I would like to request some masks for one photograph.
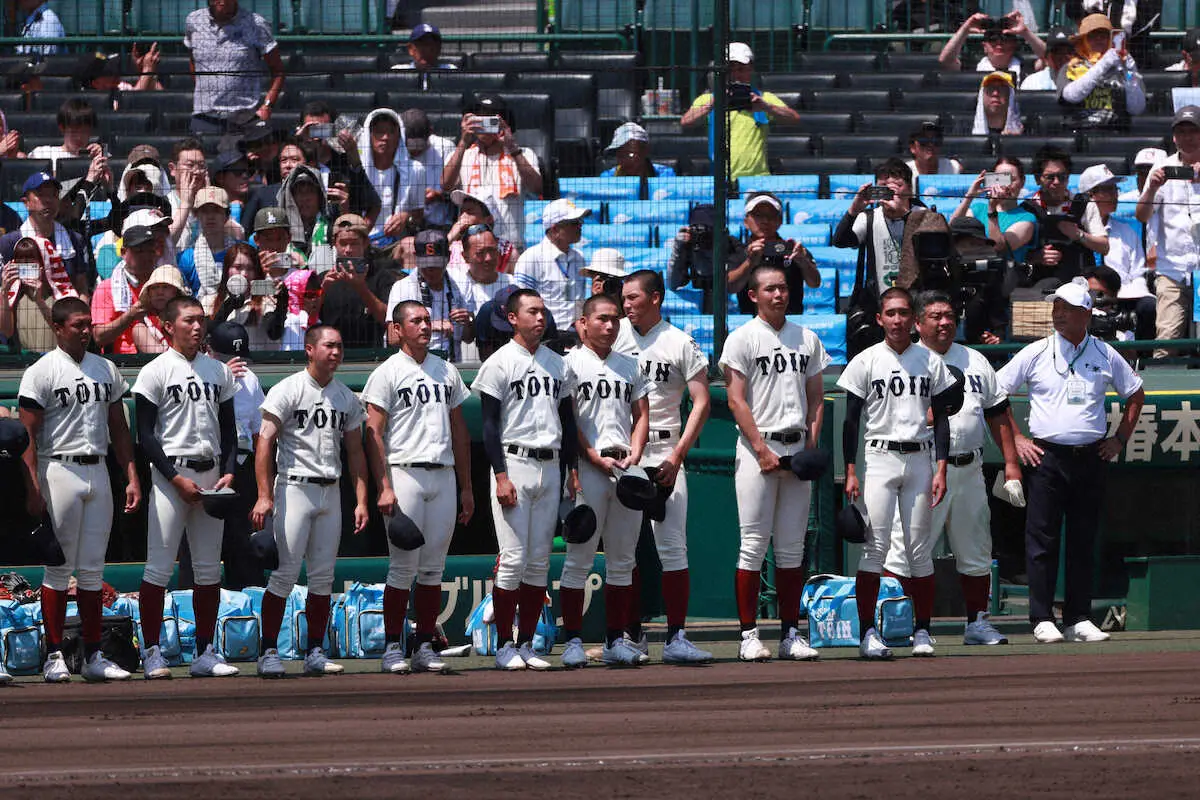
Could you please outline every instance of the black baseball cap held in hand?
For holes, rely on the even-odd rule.
[[[251,549],[260,569],[271,571],[278,569],[279,565],[279,553],[273,530],[273,526],[269,520],[267,525],[261,530],[251,535],[250,540]]]
[[[560,534],[568,544],[581,544],[591,540],[597,530],[597,520],[594,510],[586,504],[576,505],[572,504],[569,511],[561,515],[560,526]],[[572,501],[564,500],[564,505],[572,503]],[[560,507],[560,513],[564,510]]]
[[[818,480],[826,471],[832,462],[832,455],[828,450],[821,448],[806,449],[792,455],[780,457],[780,468],[786,470],[790,470],[798,479],[807,481]]]
[[[869,522],[865,514],[857,505],[852,503],[842,508],[836,517],[835,526],[839,537],[848,542],[861,544],[866,542],[866,534]]]
[[[390,542],[399,549],[406,551],[412,551],[422,546],[425,542],[422,532],[413,520],[397,508],[395,513],[388,522],[387,529],[387,535]]]
[[[56,567],[64,565],[66,561],[65,553],[57,539],[49,512],[46,511],[36,527],[31,531],[30,535],[34,548],[44,565],[50,567]]]

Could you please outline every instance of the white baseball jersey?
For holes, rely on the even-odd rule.
[[[632,433],[632,414],[634,404],[649,394],[650,386],[633,357],[613,350],[604,360],[588,346],[572,349],[565,358],[574,380],[573,392],[578,426],[588,444],[598,450],[610,447],[630,448]]]
[[[649,425],[651,430],[669,430],[673,439],[678,437],[682,427],[680,410],[688,381],[706,374],[708,367],[707,358],[692,337],[664,320],[660,321],[643,336],[625,319],[621,319],[621,327],[629,332],[627,337],[620,333],[616,344],[627,348],[632,341],[633,350],[623,350],[636,358],[643,374],[650,383],[649,404]]]
[[[238,436],[238,447],[240,451],[250,451],[253,447],[253,437],[258,435],[261,425],[261,410],[265,397],[258,378],[253,371],[247,369],[243,375],[235,379],[235,394],[234,399],[235,419]]]
[[[502,444],[534,448],[560,448],[563,429],[558,414],[559,401],[573,393],[573,380],[563,358],[541,344],[533,354],[511,339],[483,363],[472,385],[472,390],[478,394],[487,394],[501,401]]]
[[[361,403],[351,390],[335,378],[322,388],[306,369],[282,380],[269,391],[262,410],[279,420],[277,463],[278,474],[330,479],[339,478],[341,471],[340,449],[344,432],[360,427],[365,420]]]
[[[79,363],[59,347],[43,356],[23,374],[19,389],[19,401],[22,406],[31,406],[43,410],[43,422],[36,445],[39,455],[106,455],[109,443],[108,414],[110,405],[119,402],[129,387],[113,362],[88,352]]]
[[[393,355],[371,373],[362,392],[362,399],[384,412],[387,417],[385,436],[386,460],[388,464],[433,463],[449,466],[454,463],[449,411],[462,405],[468,393],[458,369],[443,359],[429,352],[420,364],[402,350]]]
[[[1007,394],[999,387],[996,373],[984,356],[975,350],[954,343],[943,357],[944,362],[961,370],[965,376],[964,399],[961,410],[950,417],[950,455],[957,455],[971,452],[984,447],[986,423],[983,412],[1001,404],[1007,399]]]
[[[953,385],[954,379],[939,356],[919,343],[910,345],[903,353],[896,353],[886,341],[872,346],[854,357],[837,380],[838,386],[864,399],[866,416],[866,439],[883,439],[895,441],[923,442],[933,439],[933,430],[926,424],[932,396],[940,393]]]
[[[141,395],[159,408],[155,432],[166,455],[199,458],[220,458],[220,431],[218,419],[219,405],[234,398],[236,387],[231,372],[225,364],[203,353],[198,353],[190,362],[180,351],[170,348],[155,358],[140,371],[132,389],[134,395]]]
[[[817,335],[807,328],[787,320],[778,332],[767,322],[756,316],[729,335],[720,362],[721,366],[735,369],[746,378],[746,399],[758,429],[764,433],[794,432],[806,430],[808,404],[806,380],[820,374],[832,362]]]

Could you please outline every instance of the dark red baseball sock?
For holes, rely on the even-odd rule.
[[[544,604],[546,590],[544,586],[535,586],[522,582],[519,591],[519,610],[518,619],[520,644],[531,642],[536,630]]]
[[[437,617],[441,607],[441,587],[440,583],[435,585],[416,584],[412,594],[414,610],[417,642],[421,643],[433,640],[436,633]]]
[[[81,624],[81,633],[85,648],[85,655],[89,657],[101,649],[100,645],[102,634],[102,593],[98,590],[84,590],[80,589],[77,593],[77,602]]]
[[[215,585],[195,586],[193,592],[193,603],[196,619],[196,654],[203,654],[208,646],[214,639],[220,599],[220,584]]]
[[[605,584],[606,621],[606,640],[610,646],[616,641],[622,638],[625,633],[624,625],[628,615],[627,605],[630,592],[630,586],[615,586],[611,584]]]
[[[269,591],[265,591],[262,598],[261,618],[262,626],[262,640],[264,652],[269,649],[277,648],[277,644],[287,601],[287,597],[281,597]]]
[[[404,621],[406,616],[410,598],[410,590],[397,588],[385,585],[383,601],[383,608],[386,644],[403,643],[404,637]]]
[[[573,638],[581,637],[583,622],[585,595],[584,589],[563,587],[560,586],[559,592],[564,632],[564,638],[568,641]],[[606,588],[606,616],[611,619],[612,609],[607,606],[607,586]],[[625,620],[620,622],[623,626]]]
[[[881,576],[877,573],[868,572],[859,570],[856,574],[856,585],[855,589],[861,637],[868,629],[875,627],[875,607],[878,599]]]
[[[677,632],[683,629],[686,623],[690,592],[690,577],[689,570],[685,568],[681,570],[663,571],[662,576],[663,598],[668,628],[668,640],[674,637]]]
[[[493,599],[493,608],[498,637],[498,645],[502,646],[513,641],[513,626],[517,608],[519,593],[518,589],[505,589],[495,586],[492,593]]]
[[[642,618],[642,606],[641,601],[642,583],[639,569],[635,566],[632,572],[631,587],[631,593],[628,603],[628,612],[626,626],[626,630],[632,639],[636,641],[641,638]]]
[[[314,648],[323,646],[330,613],[330,594],[316,594],[309,592],[306,602],[307,634],[307,642],[306,653]]]
[[[986,613],[989,608],[989,603],[991,580],[990,575],[976,576],[965,575],[959,574],[960,582],[966,607],[968,623],[974,622],[979,613]]]
[[[804,577],[803,568],[777,568],[775,572],[778,610],[780,621],[780,641],[784,639],[789,635],[790,629],[799,627],[799,616],[800,600],[803,587]]]
[[[919,577],[910,578],[911,596],[913,601],[915,629],[928,631],[930,627],[934,603],[936,580],[934,575]]]
[[[163,616],[165,588],[142,580],[139,589],[139,607],[142,629],[142,644],[143,650],[160,644],[160,633]]]
[[[47,649],[48,653],[61,650],[65,620],[67,600],[67,594],[65,590],[55,590],[43,585],[41,592],[42,609]]]
[[[760,571],[737,569],[735,573],[735,594],[740,625],[742,632],[756,628],[761,580]]]

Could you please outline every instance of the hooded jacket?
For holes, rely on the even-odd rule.
[[[277,203],[284,211],[288,220],[292,244],[306,253],[310,252],[311,246],[329,243],[327,229],[330,221],[327,214],[327,195],[319,173],[308,165],[300,164],[293,169],[283,183],[277,196]],[[320,204],[316,219],[311,228],[307,230],[293,195],[293,187],[304,175],[315,184],[320,196]]]
[[[409,211],[424,208],[424,196],[416,176],[416,166],[407,151],[404,123],[396,112],[387,108],[377,108],[366,115],[357,138],[360,159],[369,183],[375,188],[380,197],[381,209],[372,232],[373,239],[378,237],[387,218],[398,211]],[[370,124],[379,116],[388,116],[399,126],[399,141],[392,164],[396,171],[391,186],[381,186],[380,170],[375,167],[370,138]]]

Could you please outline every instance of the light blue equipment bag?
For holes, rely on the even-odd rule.
[[[34,604],[21,604],[14,600],[2,600],[0,604],[0,641],[5,669],[10,673],[16,675],[37,674],[42,668],[41,647],[41,630],[35,615]]]
[[[384,583],[366,584],[355,581],[350,585],[334,607],[332,613],[332,641],[334,652],[341,658],[373,658],[381,656],[386,648],[386,636],[383,609]],[[406,619],[404,635],[406,641],[409,627]]]
[[[808,614],[810,644],[814,647],[854,647],[860,644],[855,578],[829,574],[819,574],[811,577],[806,583],[801,595],[801,604]],[[894,578],[882,577],[874,616],[877,631],[888,646],[901,646],[909,643],[914,631],[912,600],[905,595],[901,582]]]
[[[183,663],[182,652],[179,634],[179,623],[176,606],[170,592],[164,596],[163,618],[160,629],[160,652],[170,666],[178,666]],[[135,622],[135,631],[138,638],[137,644],[140,650],[144,650],[144,635],[141,622],[140,603],[138,599],[125,595],[120,595],[111,608],[111,613],[129,616]]]
[[[256,661],[260,654],[261,636],[261,627],[260,618],[255,613],[251,597],[244,592],[221,589],[214,643],[214,649],[228,661]]]

